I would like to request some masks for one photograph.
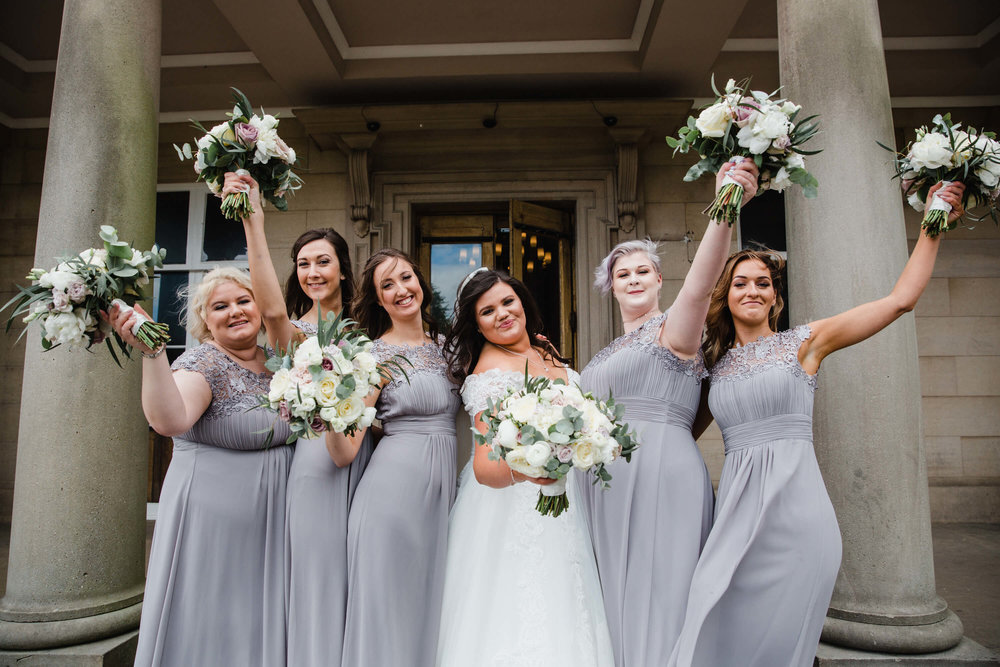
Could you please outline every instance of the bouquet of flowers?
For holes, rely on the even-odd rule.
[[[192,121],[194,127],[206,134],[196,141],[197,153],[193,153],[190,144],[174,147],[181,160],[196,158],[194,168],[199,180],[205,181],[211,191],[217,195],[222,191],[225,173],[232,171],[252,176],[259,184],[261,196],[282,211],[287,210],[286,194],[300,188],[303,180],[290,170],[296,159],[296,153],[277,134],[278,118],[261,111],[261,116],[255,115],[246,95],[233,87],[233,96],[236,103],[230,120],[207,130],[198,121]],[[246,192],[226,195],[220,208],[227,219],[239,221],[253,212]]]
[[[595,477],[594,483],[607,487],[611,477],[605,466],[621,455],[627,462],[638,445],[634,433],[621,419],[625,407],[612,401],[598,401],[592,395],[562,381],[541,377],[529,378],[526,367],[524,388],[518,391],[512,389],[495,404],[491,398],[480,418],[488,426],[485,436],[473,429],[476,444],[491,446],[490,460],[504,459],[511,469],[531,477],[556,479],[555,483],[541,487],[536,508],[541,514],[557,517],[570,506],[566,493],[566,476],[571,468],[591,472]]]
[[[100,319],[99,312],[108,310],[114,302],[126,309],[144,298],[141,290],[149,281],[154,269],[162,266],[166,251],[155,246],[150,251],[142,252],[119,240],[114,227],[105,225],[99,229],[104,248],[90,248],[75,256],[60,258],[57,266],[49,270],[34,267],[26,278],[32,281],[31,287],[19,287],[19,294],[6,303],[0,310],[12,309],[5,328],[9,331],[15,317],[27,313],[23,320],[26,324],[37,320],[42,326],[42,346],[46,350],[65,344],[72,348],[87,348],[105,341],[116,363],[121,366],[108,334],[112,332],[111,327]],[[169,341],[167,325],[153,322],[140,316],[133,329],[134,335],[152,350]],[[121,338],[114,334],[120,350],[128,357],[127,346]]]
[[[372,342],[362,330],[350,328],[355,322],[330,313],[319,321],[317,334],[291,346],[285,353],[278,352],[267,360],[266,367],[273,372],[268,394],[258,397],[260,405],[278,412],[279,417],[290,424],[291,432],[286,445],[300,438],[315,438],[328,429],[348,435],[371,425],[376,413],[375,407],[365,407],[364,398],[384,380],[391,380],[393,367],[405,374],[401,364],[411,362],[399,354],[379,365],[370,351]]]
[[[998,224],[997,201],[1000,191],[1000,142],[995,141],[995,133],[969,127],[964,131],[960,129],[961,123],[952,124],[950,114],[938,115],[933,118],[930,130],[925,125],[917,129],[915,140],[908,145],[905,152],[897,154],[894,160],[895,178],[899,178],[910,205],[918,212],[923,211],[930,187],[940,181],[948,182],[958,180],[964,182],[963,206],[986,206],[987,210],[981,216],[969,218],[977,222],[989,215]],[[948,216],[952,206],[935,196],[921,224],[928,236],[934,237],[957,226],[958,219],[948,226]],[[895,150],[879,143],[884,148],[895,154]]]
[[[692,181],[706,174],[714,174],[729,160],[741,158],[752,158],[760,172],[758,193],[768,189],[782,191],[793,183],[801,186],[807,199],[816,196],[818,181],[805,169],[803,156],[816,154],[821,151],[808,151],[801,148],[818,130],[814,115],[798,120],[801,107],[787,100],[774,98],[778,91],[769,94],[749,89],[749,78],[738,84],[730,78],[723,93],[717,91],[713,76],[712,87],[717,97],[716,101],[702,110],[697,118],[689,116],[687,124],[678,131],[678,137],[666,137],[667,144],[681,154],[693,149],[703,158],[688,170],[683,180]],[[727,177],[714,201],[705,211],[712,219],[732,225],[738,217],[743,190],[740,185]]]

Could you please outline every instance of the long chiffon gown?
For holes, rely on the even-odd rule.
[[[526,481],[499,490],[482,485],[475,478],[470,460],[463,472],[451,519],[446,580],[437,663],[441,667],[610,667],[614,664],[594,558],[587,528],[572,479],[567,488],[571,507],[557,518],[540,515],[535,508],[540,487]],[[509,387],[523,387],[524,373],[494,369],[467,377],[461,393],[467,410],[472,417],[486,408],[487,398],[500,399]],[[570,370],[570,381],[578,382],[579,376]]]
[[[299,439],[296,443],[287,485],[286,510],[286,588],[288,611],[288,664],[297,667],[327,667],[341,663],[347,600],[347,531],[349,511],[356,489],[372,452],[372,440],[370,433],[365,436],[357,457],[350,466],[339,468],[331,460],[323,438]],[[294,319],[292,323],[307,335],[316,335],[316,325]]]
[[[725,439],[726,458],[719,486],[715,522],[695,572],[685,624],[669,665],[708,667],[805,667],[812,665],[841,559],[841,539],[837,521],[817,464],[812,445],[812,413],[816,378],[804,372],[797,358],[799,347],[810,336],[809,326],[802,326],[729,350],[712,369],[709,405]]]
[[[691,579],[712,522],[713,490],[705,464],[690,430],[700,399],[701,380],[706,374],[701,356],[683,361],[657,341],[668,316],[666,312],[612,342],[592,359],[582,374],[582,387],[600,398],[611,396],[626,407],[624,420],[637,431],[640,446],[630,461],[617,460],[607,467],[613,478],[608,489],[602,489],[581,476],[580,489],[586,504],[617,667],[643,667],[666,663],[683,625]]]
[[[382,389],[376,408],[384,431],[355,494],[348,523],[348,604],[343,667],[425,667],[433,664],[437,642],[448,535],[448,516],[456,491],[456,449],[455,418],[459,405],[458,397],[447,377],[439,342],[416,347],[392,345],[376,339],[371,352],[380,363],[401,354],[413,364],[403,366],[410,380],[399,375]]]
[[[270,374],[256,374],[240,366],[218,348],[206,343],[179,356],[172,368],[203,374],[213,393],[208,409],[189,431],[174,438],[173,456],[163,484],[149,561],[135,665],[182,666],[200,665],[273,667],[285,662],[284,545],[285,489],[293,448],[283,444],[289,433],[286,423],[257,405],[256,395],[268,392]],[[275,425],[274,445],[266,448],[264,435],[255,433]]]

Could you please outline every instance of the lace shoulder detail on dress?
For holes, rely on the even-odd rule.
[[[460,393],[465,408],[471,417],[487,408],[487,400],[491,398],[496,400],[507,394],[508,389],[519,390],[524,387],[524,372],[518,371],[493,368],[480,373],[467,376],[462,386]],[[574,369],[566,368],[569,384],[580,385],[580,376]]]
[[[216,347],[207,342],[195,348],[186,351],[172,363],[172,370],[184,370],[199,373],[207,380],[212,393],[212,400],[202,419],[214,419],[245,411],[258,405],[256,395],[269,392],[271,374],[266,372],[258,374],[241,366]]]
[[[386,342],[381,338],[374,341],[371,352],[379,364],[392,360],[395,355],[400,355],[406,358],[410,363],[400,361],[400,365],[408,376],[423,373],[437,374],[446,377],[447,365],[442,354],[443,337],[439,336],[437,341],[430,341],[420,346],[397,345]],[[394,378],[386,387],[395,386],[402,382],[407,382],[406,378],[394,368],[390,368]]]
[[[293,326],[297,327],[301,332],[307,336],[313,336],[317,334],[318,330],[317,325],[301,320],[293,319],[289,321]]]
[[[658,341],[659,330],[668,317],[668,311],[648,321],[636,329],[619,337],[596,354],[587,365],[601,364],[618,351],[629,347],[642,350],[652,355],[660,361],[664,368],[696,378],[700,380],[708,375],[704,362],[704,358],[701,351],[693,359],[682,359],[678,357],[669,349],[660,345]]]
[[[770,336],[760,338],[741,347],[730,349],[711,370],[712,381],[728,381],[748,378],[770,368],[780,368],[805,381],[812,390],[817,389],[817,377],[805,372],[798,360],[798,351],[802,343],[812,335],[808,324],[799,326]]]

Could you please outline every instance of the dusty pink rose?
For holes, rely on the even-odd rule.
[[[69,299],[66,293],[59,290],[53,289],[52,292],[52,304],[53,309],[62,310],[68,307],[69,303]]]
[[[279,405],[279,416],[282,420],[287,421],[291,421],[291,415],[290,410],[286,401],[282,401]]]
[[[563,446],[558,449],[556,455],[558,459],[561,463],[567,463],[571,461],[573,457],[573,451],[571,447],[567,446]]]
[[[738,127],[744,127],[755,113],[757,113],[757,106],[755,100],[750,97],[746,97],[741,100],[741,103],[734,108],[733,114],[733,118]]]
[[[294,163],[296,156],[295,151],[291,148],[281,138],[276,136],[275,139],[275,147],[279,157],[285,162],[289,164]]]
[[[326,425],[319,415],[316,415],[313,419],[310,425],[313,431],[320,433],[324,432],[327,429]]]
[[[81,281],[74,281],[67,286],[67,294],[69,299],[75,303],[81,303],[89,292],[85,284]]]
[[[237,136],[242,143],[249,148],[253,148],[256,143],[258,136],[258,131],[256,127],[246,123],[236,123],[236,132]]]

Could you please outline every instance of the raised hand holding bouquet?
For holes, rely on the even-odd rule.
[[[741,157],[752,159],[760,172],[758,194],[769,188],[781,192],[793,183],[801,186],[807,199],[816,196],[818,181],[806,170],[803,156],[821,152],[804,150],[802,146],[818,131],[814,116],[798,119],[801,107],[787,100],[775,97],[777,91],[770,94],[749,89],[749,78],[738,84],[730,78],[723,93],[717,91],[713,76],[712,87],[717,97],[716,101],[702,110],[697,118],[689,116],[687,124],[678,131],[678,137],[667,137],[666,141],[676,152],[685,153],[693,149],[703,158],[688,170],[683,180],[692,181],[706,174],[715,174],[727,162],[739,162]],[[730,227],[737,219],[743,196],[743,187],[733,179],[726,179],[713,202],[704,212],[718,222],[725,220]]]
[[[42,325],[42,347],[46,350],[65,344],[72,348],[88,348],[105,341],[115,362],[121,365],[109,338],[110,328],[101,318],[101,313],[109,311],[114,303],[127,310],[144,298],[142,288],[149,283],[154,269],[162,266],[166,251],[155,246],[149,251],[140,252],[118,238],[115,228],[106,225],[99,228],[104,247],[87,249],[75,256],[61,258],[53,269],[33,268],[26,278],[33,282],[30,287],[19,287],[19,294],[5,304],[0,311],[13,308],[5,328],[9,331],[15,317],[27,313],[23,320],[27,324],[36,320]],[[156,350],[169,341],[168,327],[142,316],[136,318],[132,333],[151,350]],[[129,356],[125,342],[115,334],[120,351]]]
[[[566,476],[571,468],[591,472],[604,488],[612,478],[605,466],[621,455],[628,462],[637,445],[634,432],[621,420],[625,406],[616,405],[612,399],[603,402],[560,379],[554,380],[544,377],[529,377],[526,368],[524,388],[518,391],[510,390],[498,403],[490,399],[480,418],[488,428],[484,435],[473,429],[475,443],[493,447],[488,458],[495,460],[502,458],[512,470],[530,477],[556,479],[555,483],[541,487],[536,508],[541,514],[557,517],[570,506],[566,492]]]
[[[198,176],[197,180],[204,180],[214,194],[221,194],[226,172],[247,173],[259,183],[262,197],[281,211],[287,210],[286,194],[300,188],[303,180],[290,170],[296,159],[296,153],[277,134],[278,118],[261,111],[261,116],[255,115],[246,95],[233,87],[234,109],[230,120],[207,130],[198,122],[192,120],[193,126],[206,134],[196,141],[197,152],[193,153],[190,144],[174,145],[180,159],[195,159],[194,169]],[[239,221],[254,211],[245,192],[225,195],[220,209],[227,219]]]
[[[930,129],[924,125],[916,130],[916,139],[907,146],[905,152],[897,154],[894,162],[895,178],[899,178],[910,205],[917,211],[924,211],[927,197],[932,186],[939,182],[961,181],[966,186],[961,201],[964,208],[987,207],[981,216],[967,216],[976,223],[989,216],[998,224],[997,202],[1000,191],[1000,142],[995,141],[995,133],[969,127],[963,132],[960,123],[952,124],[950,114],[934,116]],[[955,228],[961,217],[948,221],[952,206],[936,194],[923,217],[922,227],[931,238]],[[895,153],[893,149],[879,143],[885,149]]]
[[[384,380],[391,380],[393,368],[406,375],[402,365],[411,363],[400,355],[380,365],[370,352],[372,342],[362,330],[350,328],[355,322],[330,312],[326,318],[319,318],[317,335],[308,337],[300,343],[291,345],[288,351],[271,356],[265,366],[273,372],[268,394],[259,396],[260,404],[279,413],[279,417],[290,424],[291,432],[286,445],[300,438],[315,438],[328,429],[348,435],[371,425],[376,413],[375,408],[365,405],[364,398]]]

